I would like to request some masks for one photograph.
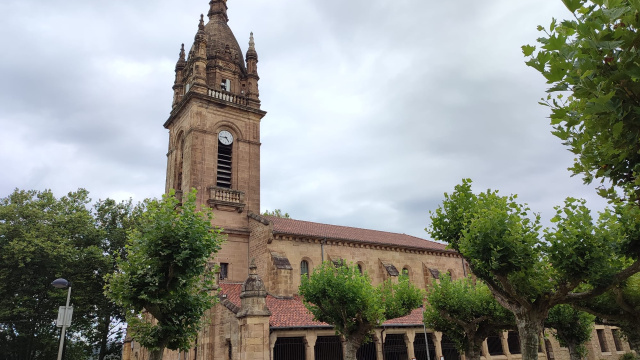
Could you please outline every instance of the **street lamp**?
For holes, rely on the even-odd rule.
[[[68,287],[68,292],[67,296],[66,305],[64,309],[62,320],[62,327],[58,355],[57,360],[61,360],[62,356],[65,334],[66,328],[66,324],[67,312],[69,308],[71,289],[71,282],[67,281],[68,280],[62,278],[58,278],[50,284],[56,288],[61,289]]]

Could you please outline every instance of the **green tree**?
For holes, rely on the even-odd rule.
[[[442,332],[455,343],[459,350],[464,351],[467,359],[474,360],[479,360],[481,356],[481,350],[483,342],[487,337],[502,330],[515,329],[515,321],[512,313],[497,303],[488,287],[480,280],[474,281],[471,277],[453,281],[448,274],[440,277],[440,282],[432,286],[427,293],[427,304],[424,314],[424,322],[427,327]]]
[[[555,330],[554,335],[559,342],[561,346],[568,347],[571,360],[581,360],[586,356],[587,350],[584,344],[590,340],[595,320],[595,316],[575,308],[570,305],[564,304],[553,307],[550,310],[544,325]]]
[[[640,274],[635,274],[624,282],[612,288],[605,293],[595,298],[575,304],[577,308],[583,310],[620,327],[631,347],[636,353],[640,353]]]
[[[386,282],[377,287],[373,286],[367,274],[361,274],[357,266],[351,265],[336,266],[331,262],[325,262],[314,270],[310,278],[302,277],[302,283],[299,290],[305,304],[316,320],[328,323],[334,326],[338,334],[345,338],[345,360],[355,360],[357,351],[360,345],[369,341],[374,328],[382,323],[387,318],[397,317],[406,315],[421,305],[424,297],[421,290],[410,284],[408,277],[401,277],[396,285]]]
[[[450,247],[458,251],[467,259],[473,272],[486,283],[498,302],[514,314],[522,347],[523,359],[537,359],[539,340],[538,336],[543,330],[543,325],[550,309],[558,304],[575,302],[602,294],[610,287],[624,280],[639,270],[640,263],[631,261],[626,255],[638,257],[634,254],[627,254],[624,244],[629,237],[621,218],[630,207],[618,207],[619,214],[606,209],[595,223],[583,201],[568,198],[563,207],[556,207],[556,215],[552,220],[555,226],[544,230],[544,236],[540,236],[541,229],[539,215],[533,214],[527,206],[517,203],[515,196],[500,196],[497,191],[487,191],[477,195],[471,192],[471,180],[464,180],[451,195],[446,194],[443,203],[431,216],[432,224],[428,230],[435,239],[447,242]]]
[[[267,209],[261,214],[264,216],[272,216],[280,218],[285,218],[289,219],[290,217],[291,216],[287,213],[283,213],[281,209],[276,209],[272,211],[271,211]]]
[[[95,260],[101,257],[101,251],[95,244],[93,219],[87,206],[90,201],[86,190],[81,189],[58,199],[49,191],[25,191],[16,189],[12,194],[0,200],[0,353],[11,359],[24,360],[56,358],[60,333],[54,324],[59,306],[64,305],[67,292],[54,289],[50,284],[55,278],[63,277],[73,282],[75,289],[91,288]],[[91,347],[79,335],[91,328],[92,299],[81,292],[73,293],[74,316],[73,323],[69,330],[68,350],[70,354],[80,354],[75,358],[86,359]]]
[[[118,261],[119,272],[107,276],[106,294],[119,305],[125,309],[128,328],[133,338],[149,350],[151,360],[161,360],[165,348],[173,350],[185,350],[189,349],[199,330],[204,313],[215,304],[215,297],[210,292],[213,285],[212,273],[206,270],[207,259],[219,250],[223,239],[219,229],[211,225],[212,214],[208,211],[197,211],[195,188],[189,194],[181,206],[172,191],[161,199],[147,202],[147,209],[142,215],[140,226],[129,234],[127,246],[127,257]],[[147,311],[150,316],[143,315],[143,311]]]
[[[561,139],[577,157],[571,169],[575,175],[582,175],[585,182],[590,183],[595,179],[601,180],[600,194],[611,199],[618,199],[616,188],[621,189],[626,199],[637,202],[640,198],[640,86],[640,67],[637,30],[640,26],[640,2],[636,0],[562,0],[575,18],[558,23],[554,18],[549,27],[538,26],[538,30],[546,34],[538,39],[541,48],[528,45],[522,47],[525,56],[529,57],[526,64],[540,72],[550,85],[547,97],[540,103],[551,108],[551,123],[554,128],[553,134]]]
[[[117,258],[126,259],[125,249],[127,233],[138,227],[141,215],[144,210],[144,205],[139,203],[134,205],[131,200],[119,202],[109,199],[98,201],[94,206],[93,213],[96,231],[97,243],[103,255],[95,264],[94,281],[91,289],[83,289],[83,292],[90,291],[92,296],[95,309],[93,316],[93,321],[95,325],[90,333],[85,334],[98,350],[98,360],[102,360],[108,355],[120,355],[122,347],[122,325],[126,318],[121,307],[117,305],[103,294],[106,283],[105,275],[117,272]]]

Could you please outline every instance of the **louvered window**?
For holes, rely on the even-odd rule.
[[[217,177],[216,181],[218,187],[231,188],[232,162],[232,145],[225,145],[219,142],[218,145]]]

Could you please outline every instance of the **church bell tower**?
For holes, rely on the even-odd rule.
[[[175,189],[178,197],[194,188],[198,191],[197,199],[199,204],[210,207],[214,213],[214,225],[222,227],[227,235],[227,241],[215,259],[221,264],[221,277],[244,280],[247,276],[249,227],[247,212],[260,212],[260,122],[266,112],[260,109],[257,66],[258,58],[252,32],[249,38],[249,47],[244,57],[237,40],[228,25],[227,0],[211,0],[209,4],[208,21],[201,15],[194,41],[187,54],[183,44],[175,69],[174,95],[171,113],[164,125],[169,131],[169,147],[167,157],[166,190]]]

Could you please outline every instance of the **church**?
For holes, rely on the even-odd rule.
[[[470,270],[462,257],[442,244],[408,235],[260,215],[260,137],[261,121],[267,113],[261,106],[259,89],[258,56],[252,33],[248,38],[248,49],[244,53],[228,24],[227,0],[210,0],[206,20],[202,14],[193,43],[187,53],[183,45],[176,65],[172,109],[163,126],[169,131],[165,190],[175,189],[177,198],[192,188],[197,188],[197,203],[211,208],[214,214],[213,225],[223,228],[227,240],[211,262],[218,265],[217,283],[220,302],[207,312],[205,324],[192,349],[187,352],[165,351],[164,359],[171,360],[251,359],[256,360],[342,360],[342,345],[331,325],[314,321],[297,292],[302,276],[307,276],[324,261],[353,263],[369,275],[374,286],[406,272],[412,283],[424,289],[438,281],[440,274],[449,272],[454,279],[467,276]],[[373,341],[362,346],[358,352],[358,360],[386,359],[455,360],[464,358],[442,334],[425,328],[422,322],[422,307],[404,317],[388,320],[375,330]],[[618,329],[597,324],[589,347],[589,359],[615,359],[629,350],[628,344],[621,340]],[[521,359],[517,333],[505,332],[489,337],[483,346],[484,359],[515,360]],[[551,336],[546,336],[540,344],[539,359],[569,359],[569,353]],[[149,358],[147,350],[127,336],[123,349],[123,360],[144,360]]]

